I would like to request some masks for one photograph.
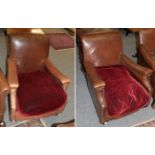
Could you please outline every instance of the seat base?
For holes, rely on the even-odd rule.
[[[38,118],[38,116],[46,116],[50,114],[56,115],[55,114],[62,110],[59,109],[63,109],[66,103],[67,97],[66,93],[65,92],[58,82],[50,76],[47,72],[43,71],[38,71],[36,72],[26,73],[18,75],[19,81],[19,88],[17,89],[16,110],[16,120],[18,117],[27,118]]]
[[[107,103],[107,115],[109,115],[109,117],[114,117],[116,118],[121,116],[122,115],[126,115],[126,113],[130,113],[137,110],[142,107],[144,107],[148,105],[151,97],[150,97],[149,93],[145,90],[141,84],[139,83],[133,78],[125,67],[120,65],[114,65],[116,66],[104,67],[96,67],[96,70],[98,74],[101,78],[103,80],[107,83],[106,84],[104,95]]]
[[[28,120],[42,118],[50,116],[55,116],[63,112],[64,109],[66,105],[65,103],[63,106],[58,109],[54,111],[52,111],[38,115],[34,115],[32,116],[28,115],[24,115],[24,114],[18,111],[18,112],[14,110],[11,111],[11,113],[13,113],[12,117],[9,119],[12,121],[19,121]]]

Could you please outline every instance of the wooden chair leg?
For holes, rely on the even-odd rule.
[[[5,103],[6,95],[5,94],[1,94],[0,97],[0,127],[5,127],[6,125],[3,119],[4,119],[5,107]]]
[[[4,113],[3,109],[1,110],[0,108],[0,127],[5,127],[6,125],[3,119],[4,119]]]

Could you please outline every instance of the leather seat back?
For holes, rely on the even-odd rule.
[[[122,52],[123,47],[121,38],[121,34],[118,32],[110,31],[112,32],[102,32],[100,33],[83,35],[81,38],[83,51],[83,57],[84,61],[89,61],[93,62],[94,66],[108,66],[112,65],[119,64],[119,59]]]
[[[43,68],[45,59],[48,57],[49,49],[49,41],[46,36],[42,35],[32,34],[18,34],[14,35],[10,35],[9,38],[9,58],[10,58],[16,61],[18,72],[22,73],[25,72],[31,72],[35,71],[40,70]]]
[[[144,46],[149,53],[150,54],[151,54],[155,53],[155,29],[147,29],[149,30],[140,31],[139,36],[140,45],[144,45]]]

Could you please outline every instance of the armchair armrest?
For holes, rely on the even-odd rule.
[[[63,87],[66,91],[67,86],[71,83],[71,81],[68,77],[63,74],[51,63],[49,59],[46,59],[45,63],[45,67],[51,74],[52,75],[57,79],[58,79],[63,86]]]
[[[139,52],[150,68],[151,67],[155,72],[155,61],[153,61],[153,60],[149,54],[148,53],[145,47],[141,45],[140,44],[139,51]]]
[[[19,85],[17,73],[17,67],[15,61],[14,61],[9,58],[8,59],[8,81],[11,88],[16,89],[20,86]]]
[[[149,79],[151,75],[154,72],[151,69],[141,66],[137,64],[127,57],[126,55],[122,54],[120,58],[120,63],[125,66],[126,66],[129,71],[133,74],[133,76],[139,80],[145,88],[147,88],[148,91],[152,93],[152,87],[151,87]]]
[[[7,81],[4,76],[4,75],[0,69],[0,93],[8,93],[10,89]]]
[[[100,90],[98,89],[103,89],[105,86],[106,85],[104,81],[98,76],[94,67],[92,63],[88,61],[87,60],[84,64],[86,72],[87,73],[89,78],[90,78],[90,80],[92,83],[94,88]]]

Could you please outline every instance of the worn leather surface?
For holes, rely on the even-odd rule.
[[[21,34],[18,34],[14,35],[10,35],[9,38],[9,57],[15,61],[17,66],[18,72],[22,73],[25,72],[31,72],[42,69],[43,66],[46,58],[48,57],[49,45],[49,41],[46,37],[42,35],[31,34],[27,34],[19,35]]]
[[[144,67],[142,67],[131,61],[128,57],[123,54],[123,50],[122,43],[121,34],[118,32],[107,32],[105,33],[101,32],[103,33],[91,34],[86,34],[81,36],[82,48],[83,54],[83,58],[82,58],[84,65],[86,73],[88,76],[93,86],[93,88],[102,88],[100,89],[95,89],[96,93],[97,94],[92,94],[92,98],[96,98],[97,96],[98,102],[94,102],[101,123],[103,123],[106,121],[124,116],[132,112],[130,111],[130,110],[124,113],[116,116],[110,116],[108,113],[107,108],[108,107],[104,105],[108,105],[107,101],[105,98],[105,88],[107,87],[107,83],[97,75],[97,73],[94,68],[97,67],[106,67],[121,64],[126,67],[133,76],[145,87],[148,92],[152,93],[152,87],[151,87],[149,82],[149,78],[152,72],[151,70]],[[133,112],[138,110],[140,107],[138,109],[131,111]],[[102,105],[104,106],[99,106]]]
[[[155,29],[154,30],[153,28],[148,30],[142,31],[139,33],[139,41],[138,58],[138,62],[141,64],[151,68],[154,71],[153,74],[152,73],[150,80],[151,78],[151,84],[153,88],[153,98],[155,98],[155,72],[154,74],[155,70],[155,58],[154,60],[155,52]]]
[[[96,71],[92,62],[88,61],[85,61],[84,64],[85,69],[92,83],[94,88],[99,89],[104,88],[105,84],[106,85],[104,81],[98,76]]]
[[[151,69],[141,66],[138,64],[137,64],[133,61],[127,56],[124,54],[122,54],[120,58],[120,63],[127,67],[130,72],[134,72],[132,73],[136,75],[137,76],[141,75],[139,76],[144,76],[148,74],[149,75],[151,75],[152,71]]]
[[[119,58],[122,52],[122,45],[121,34],[117,32],[111,32],[107,33],[101,32],[103,33],[85,35],[82,36],[82,47],[84,55],[84,62],[87,61],[91,61],[96,67],[103,66],[107,66],[120,63],[119,62]]]
[[[150,90],[150,94],[152,92],[152,88],[150,84],[149,83],[149,79],[151,75],[153,72],[152,70],[146,67],[142,66],[139,65],[134,62],[125,55],[123,54],[122,53],[120,61],[122,65],[123,63],[124,67],[125,65],[126,67],[130,72],[132,74],[136,77],[134,78],[137,78],[142,85],[144,85],[145,89],[146,87],[149,92]]]
[[[143,30],[148,30],[150,28],[128,28],[128,30],[135,33],[135,32],[139,32]]]
[[[39,28],[7,28],[7,35],[20,34],[28,34],[26,33],[30,34],[28,33],[33,34],[44,34],[44,32]]]
[[[104,32],[108,32],[113,30],[110,28],[78,28],[77,27],[76,32],[79,38],[80,37],[82,36],[80,35],[87,34],[94,34]]]
[[[14,60],[15,60],[17,66],[18,72],[22,73],[25,72],[31,72],[42,69],[45,61],[48,56],[49,46],[49,41],[46,37],[42,35],[30,34],[25,34],[23,35],[17,34],[15,35],[10,35],[9,38],[9,57]]]
[[[140,40],[139,44],[144,46],[149,54],[155,53],[155,29],[147,29],[149,30],[141,31],[139,33],[139,42]]]
[[[18,77],[17,74],[18,76],[17,70],[17,66],[15,60],[13,60],[10,58],[9,57],[7,62],[8,74],[8,80],[10,88],[14,88],[15,89],[19,87]]]
[[[139,56],[142,56],[145,61],[148,65],[150,67],[154,70],[152,71],[155,71],[155,59],[154,61],[153,57],[155,53],[150,54],[147,50],[144,45],[139,45]]]

